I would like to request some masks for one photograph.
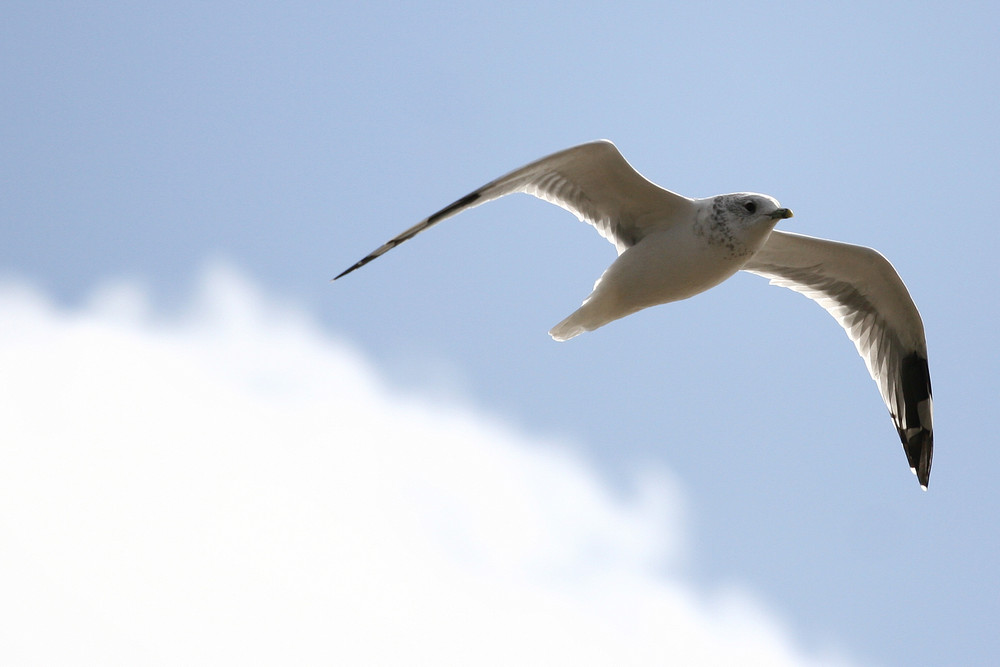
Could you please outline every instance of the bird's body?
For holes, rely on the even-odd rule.
[[[555,340],[563,341],[648,307],[689,298],[719,284],[733,275],[764,243],[777,220],[785,216],[785,209],[779,209],[776,202],[761,195],[739,194],[726,197],[760,202],[760,211],[770,204],[771,211],[747,222],[753,223],[724,235],[712,231],[720,216],[720,198],[691,201],[686,213],[691,224],[674,224],[670,221],[650,225],[651,231],[634,244],[626,248],[604,273],[583,305],[549,332]],[[779,211],[778,217],[771,217],[774,210]]]
[[[894,420],[910,464],[923,488],[928,482],[933,446],[932,401],[923,328],[920,316],[900,278],[888,261],[872,249],[773,230],[777,222],[793,215],[769,195],[738,193],[699,199],[683,197],[649,182],[630,166],[611,142],[599,141],[570,148],[541,159],[494,180],[403,232],[336,277],[344,276],[433,225],[464,210],[514,192],[525,192],[562,207],[591,224],[617,248],[619,255],[601,277],[582,306],[549,331],[554,339],[563,341],[648,307],[688,298],[716,286],[741,269],[769,278],[772,283],[796,290],[821,304],[845,328],[867,365]]]

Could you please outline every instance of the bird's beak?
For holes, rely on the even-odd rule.
[[[772,218],[777,219],[787,219],[793,217],[793,213],[790,209],[786,208],[777,208],[771,215]]]

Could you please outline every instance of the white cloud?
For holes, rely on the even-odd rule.
[[[526,435],[466,404],[442,404],[393,390],[355,349],[326,335],[301,313],[277,305],[228,269],[209,271],[191,312],[170,318],[159,317],[140,289],[125,284],[102,290],[83,308],[65,311],[23,285],[0,284],[0,532],[0,662],[6,664],[279,664],[582,665],[587,664],[766,665],[841,664],[835,654],[807,655],[791,641],[780,620],[747,595],[727,590],[708,597],[683,582],[684,534],[681,492],[665,471],[640,475],[630,497],[621,497],[566,442]]]

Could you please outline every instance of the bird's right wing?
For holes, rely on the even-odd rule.
[[[790,288],[819,303],[841,324],[865,361],[895,424],[911,468],[925,489],[928,483],[933,451],[932,396],[923,324],[918,311],[897,272],[883,256],[873,249],[774,230],[762,248],[742,269],[770,279],[771,284]]]
[[[671,220],[683,218],[693,207],[692,200],[659,187],[646,179],[631,167],[611,141],[596,141],[557,152],[513,171],[483,186],[418,223],[387,242],[337,276],[335,280],[361,267],[433,225],[462,211],[515,192],[523,192],[557,205],[573,213],[581,220],[592,224],[600,234],[614,244],[620,253],[637,242],[651,229],[667,224]]]

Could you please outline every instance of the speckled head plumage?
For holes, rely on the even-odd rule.
[[[728,257],[750,257],[764,241],[777,222],[793,216],[789,209],[780,207],[776,199],[766,195],[745,192],[720,195],[699,201],[703,207],[703,211],[694,224],[694,230],[697,235],[705,239],[708,245],[723,250]]]

